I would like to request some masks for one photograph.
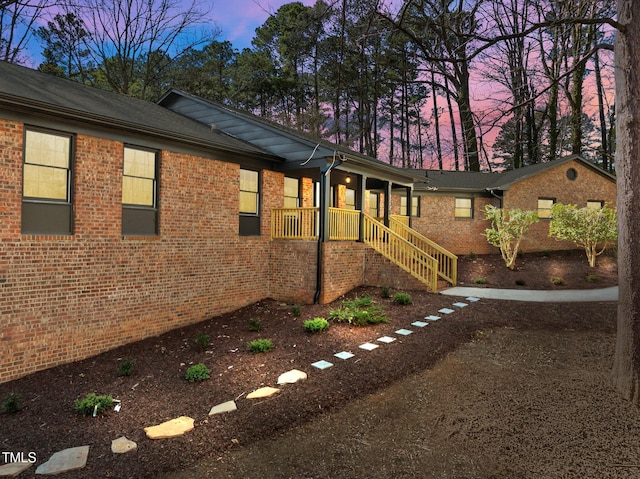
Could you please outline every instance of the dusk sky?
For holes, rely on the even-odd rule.
[[[291,0],[219,0],[211,3],[213,4],[210,15],[218,26],[223,30],[219,40],[229,40],[238,51],[249,46],[255,34],[255,29],[263,24],[267,19],[271,13],[275,13],[282,5],[293,2]],[[316,0],[300,0],[304,4],[310,6],[314,4]]]

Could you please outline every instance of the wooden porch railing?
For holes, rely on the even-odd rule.
[[[273,239],[308,240],[317,239],[318,235],[318,208],[310,207],[305,208],[275,208],[272,210],[271,237]]]
[[[329,240],[359,240],[360,236],[360,210],[350,210],[330,207],[329,210]]]
[[[455,286],[457,283],[457,256],[443,248],[441,246],[425,237],[407,225],[400,217],[392,216],[389,222],[390,229],[401,237],[436,259],[438,264],[438,275],[445,280]]]
[[[427,285],[431,291],[437,292],[438,264],[437,260],[391,230],[370,216],[365,214],[364,217],[364,242],[402,269],[409,273],[417,279]]]

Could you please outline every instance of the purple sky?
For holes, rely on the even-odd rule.
[[[217,25],[223,30],[219,40],[229,40],[237,50],[248,47],[255,34],[255,29],[263,24],[267,19],[271,13],[275,13],[283,4],[291,3],[292,0],[216,0],[213,4],[210,15]],[[314,4],[316,0],[299,0],[304,4],[310,6]]]

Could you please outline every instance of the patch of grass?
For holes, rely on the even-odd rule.
[[[384,286],[381,290],[381,297],[385,299],[387,299],[391,297],[391,294],[390,289],[388,286]]]
[[[202,363],[198,363],[188,368],[185,375],[186,380],[190,382],[197,382],[205,380],[209,378],[211,373],[209,369]]]
[[[113,405],[114,401],[111,395],[97,395],[94,393],[89,393],[84,398],[75,400],[74,404],[76,411],[86,416],[95,416],[105,411]]]
[[[479,277],[475,279],[474,282],[476,284],[482,285],[487,284],[487,280],[483,277]]]
[[[302,309],[300,305],[299,305],[296,304],[291,307],[291,313],[292,313],[294,317],[299,317]]]
[[[516,281],[515,279],[515,284],[519,286],[524,286],[526,284],[524,280],[522,279],[517,279]]]
[[[600,278],[598,275],[592,274],[587,274],[585,278],[586,281],[590,283],[592,283],[596,282],[600,280]]]
[[[131,375],[133,371],[134,361],[135,360],[127,359],[123,359],[120,364],[117,374],[118,376],[123,377],[127,377]]]
[[[248,348],[249,352],[254,353],[261,353],[269,351],[274,348],[271,340],[267,339],[258,339],[248,343]]]
[[[203,333],[199,333],[196,335],[195,342],[196,346],[202,351],[205,351],[210,346],[211,342],[210,343],[210,338],[207,334]]]
[[[250,331],[254,332],[258,332],[262,330],[262,326],[261,322],[259,318],[252,317],[247,320],[248,326]]]
[[[330,325],[329,322],[324,318],[318,317],[313,319],[305,321],[303,325],[305,330],[311,333],[315,333],[324,331],[328,329]]]
[[[403,305],[407,305],[412,303],[412,298],[410,294],[402,292],[401,292],[394,294],[394,302],[397,304]]]
[[[559,286],[564,284],[564,279],[560,277],[551,277],[550,280],[551,283],[556,286]]]
[[[9,414],[18,412],[22,409],[21,400],[21,396],[16,393],[9,393],[2,401],[0,405],[0,413],[5,414]]]
[[[343,301],[341,307],[329,311],[329,319],[338,322],[345,322],[352,325],[362,326],[370,324],[387,323],[389,319],[384,312],[381,307],[373,305],[371,297],[366,296],[362,297]]]

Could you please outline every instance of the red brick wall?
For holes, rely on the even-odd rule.
[[[70,236],[21,236],[22,128],[20,124],[4,121],[0,128],[0,172],[2,183],[0,194],[0,300],[2,358],[0,365],[0,383],[37,370],[86,357],[123,344],[208,318],[270,296],[269,259],[269,210],[282,202],[281,173],[263,172],[262,237],[238,237],[238,165],[165,151],[161,152],[159,236],[155,237],[121,237],[121,182],[123,143],[82,135],[77,135],[75,169],[75,234]]]
[[[323,286],[319,302],[322,304],[329,303],[354,288],[364,283],[364,262],[365,250],[369,248],[362,243],[345,241],[333,241],[323,243],[323,268],[322,272],[323,280]]]
[[[411,290],[426,290],[427,286],[416,279],[408,273],[402,270],[387,259],[370,248],[365,249],[365,265],[364,284],[371,286],[384,287],[384,286],[398,289]]]
[[[425,236],[455,254],[464,255],[472,253],[482,254],[496,253],[500,251],[488,243],[483,233],[489,224],[484,220],[484,209],[487,204],[497,204],[494,199],[482,197],[473,198],[473,219],[458,219],[454,217],[455,197],[451,196],[421,196],[420,201],[420,217],[412,217],[412,227]]]
[[[503,205],[506,210],[516,208],[537,211],[537,204],[538,198],[555,198],[557,203],[570,204],[575,204],[580,208],[585,207],[588,200],[596,200],[605,201],[614,208],[616,204],[616,184],[577,161],[570,161],[512,186],[505,194]],[[549,220],[541,219],[539,223],[532,225],[521,245],[522,252],[549,250],[561,250],[572,249],[576,247],[573,243],[554,239],[548,237],[549,225]],[[578,174],[574,181],[568,179],[566,173],[569,168],[574,168]]]
[[[270,254],[270,294],[274,299],[291,303],[310,304],[314,303],[314,298],[317,280],[317,241],[300,241],[276,240],[271,243]]]

